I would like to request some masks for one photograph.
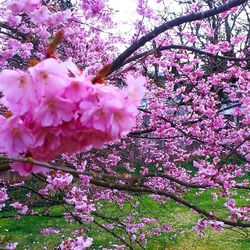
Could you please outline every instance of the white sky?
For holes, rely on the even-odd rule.
[[[137,4],[137,0],[109,0],[109,4],[113,9],[117,10],[117,12],[113,18],[119,22],[126,22],[130,23],[134,21],[137,15],[136,10]],[[169,11],[173,12],[181,8],[175,1],[176,0],[168,0],[166,1],[165,2],[168,7],[169,7]],[[155,0],[148,0],[148,5],[154,8],[159,10],[159,9],[163,8],[162,4],[157,4]],[[129,31],[131,30],[129,26],[127,25],[123,25],[120,29],[124,30],[122,31],[124,32]]]
[[[110,0],[109,2],[111,7],[116,10],[117,10],[117,12],[114,17],[115,20],[117,20],[117,22],[125,22],[132,23],[135,18],[136,14],[136,5],[135,0]],[[131,30],[131,26],[127,24],[123,24],[125,25],[119,25],[120,28],[119,29],[124,32],[128,32]]]
[[[125,14],[130,15],[134,13],[135,15],[136,3],[134,0],[110,0],[109,3],[110,1],[110,6],[112,6],[112,8],[116,9]]]

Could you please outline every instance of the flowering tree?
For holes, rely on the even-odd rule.
[[[201,217],[194,229],[200,231],[209,226],[218,231],[227,226],[249,228],[249,206],[236,204],[235,198],[239,189],[249,190],[248,172],[250,160],[249,146],[250,102],[249,92],[250,84],[249,63],[250,59],[249,34],[249,5],[247,0],[215,1],[200,0],[194,1],[177,1],[183,10],[171,14],[164,1],[137,1],[137,18],[133,24],[133,34],[129,37],[116,31],[117,21],[112,18],[115,12],[108,1],[69,1],[9,0],[1,5],[0,39],[1,43],[0,61],[2,70],[0,74],[1,105],[0,129],[1,171],[15,171],[24,178],[18,183],[12,183],[3,177],[0,184],[0,210],[8,204],[17,210],[17,217],[24,215],[43,215],[30,206],[30,201],[36,196],[46,202],[46,211],[59,204],[66,208],[65,220],[85,225],[92,223],[116,237],[118,249],[140,247],[145,249],[148,238],[170,230],[169,225],[161,225],[155,217],[136,217],[133,210],[139,203],[141,194],[148,194],[160,204],[170,199],[199,213]],[[207,211],[185,199],[183,195],[193,189],[203,191],[210,190],[214,200],[220,195],[226,199],[224,207],[228,214],[224,217],[211,210]],[[87,236],[85,230],[79,230],[60,244],[59,249],[84,249],[91,246],[93,239]],[[107,217],[98,212],[105,200],[116,203],[121,208],[128,201],[132,202],[131,211],[125,218]],[[8,192],[16,188],[28,191],[26,200],[22,202],[14,199]],[[46,234],[54,233],[54,229],[47,228],[42,231]],[[35,188],[27,185],[31,179],[37,183]],[[124,52],[120,53],[120,46],[128,46]],[[192,171],[186,167],[191,162]],[[103,223],[96,219],[101,218]]]

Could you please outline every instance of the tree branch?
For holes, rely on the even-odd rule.
[[[141,47],[145,45],[148,42],[167,30],[185,23],[203,19],[211,17],[218,14],[226,11],[234,7],[247,3],[248,0],[231,0],[224,4],[214,8],[208,10],[203,12],[199,12],[188,14],[184,16],[179,17],[173,20],[167,22],[155,28],[155,29],[139,39],[139,40],[135,42],[112,62],[112,66],[109,72],[109,74],[118,69],[122,65],[124,61],[128,58],[136,51]]]
[[[205,55],[209,57],[218,58],[224,60],[241,62],[242,61],[250,61],[250,58],[238,58],[226,56],[222,56],[217,54],[210,53],[203,50],[197,48],[184,45],[167,45],[169,46],[164,46],[156,48],[157,49],[152,49],[148,51],[146,51],[131,57],[124,61],[121,65],[121,67],[131,62],[141,58],[144,57],[154,54],[161,51],[173,49],[187,50],[190,51],[200,54]]]
[[[146,187],[129,185],[117,184],[113,183],[109,183],[97,180],[98,179],[92,179],[91,182],[94,185],[103,187],[116,189],[122,191],[126,191],[143,193],[147,193],[161,195],[171,199],[203,215],[209,219],[213,220],[222,221],[224,224],[232,226],[236,226],[245,228],[250,227],[250,224],[246,223],[230,221],[218,217],[212,214],[212,213],[202,209],[194,205],[179,197],[178,197],[171,193],[159,190],[154,190],[150,188]]]

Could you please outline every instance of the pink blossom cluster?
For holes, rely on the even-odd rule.
[[[66,173],[60,173],[58,170],[54,176],[50,175],[48,176],[47,180],[48,184],[47,188],[52,190],[59,189],[64,189],[72,182],[73,178],[74,177],[70,174]]]
[[[230,211],[230,215],[229,217],[230,219],[235,221],[239,220],[243,220],[250,221],[250,215],[249,217],[250,212],[250,208],[246,206],[240,207],[236,207],[236,203],[234,199],[232,198],[228,198],[226,203],[223,205]]]
[[[219,16],[220,18],[224,18],[227,17],[231,12],[231,14],[235,14],[237,12],[238,8],[239,7],[234,7],[229,10],[224,12],[222,12]]]
[[[6,193],[7,189],[5,188],[0,188],[0,212],[5,206],[5,202],[8,198],[7,191]]]
[[[220,232],[229,219],[234,224],[249,221],[249,207],[236,205],[237,188],[248,188],[249,182],[245,173],[250,171],[250,127],[250,75],[247,67],[250,49],[246,47],[247,43],[246,29],[240,27],[239,19],[244,23],[245,7],[228,10],[213,22],[210,18],[187,23],[183,29],[173,28],[154,38],[148,45],[137,50],[134,55],[146,52],[152,44],[154,49],[174,45],[173,49],[168,49],[144,56],[138,61],[132,61],[123,70],[115,72],[108,77],[118,83],[129,70],[147,75],[148,96],[142,103],[143,109],[136,118],[137,128],[119,144],[113,143],[101,149],[106,143],[115,141],[128,133],[134,122],[137,109],[144,93],[143,78],[127,75],[125,89],[119,89],[106,84],[92,84],[90,76],[80,70],[71,61],[63,62],[54,59],[48,59],[25,71],[6,70],[0,73],[0,89],[4,95],[0,102],[4,115],[0,120],[0,151],[11,157],[29,157],[30,163],[15,162],[10,167],[25,176],[46,171],[31,160],[52,160],[60,154],[57,164],[63,163],[89,175],[81,174],[75,181],[70,174],[53,171],[46,174],[44,185],[34,188],[35,193],[47,200],[52,199],[67,206],[66,221],[73,222],[80,220],[85,224],[93,222],[93,212],[105,206],[106,202],[117,204],[121,209],[131,203],[132,212],[102,225],[108,229],[114,230],[123,224],[131,243],[145,245],[150,237],[156,237],[165,232],[170,233],[175,237],[185,232],[180,228],[176,233],[174,225],[161,225],[162,221],[138,213],[144,200],[132,198],[138,194],[116,189],[115,185],[122,185],[129,190],[131,186],[152,189],[152,199],[161,204],[167,203],[168,198],[160,193],[168,193],[185,200],[184,194],[192,187],[205,187],[195,193],[196,197],[209,189],[214,200],[227,199],[223,209],[228,210],[228,217],[217,217],[216,206],[207,211],[209,219],[201,219],[195,228],[203,235],[208,226]],[[33,0],[7,0],[0,9],[4,27],[1,36],[0,67],[5,68],[25,68],[31,58],[44,59],[49,38],[62,28],[64,35],[57,52],[62,61],[70,56],[80,65],[91,65],[88,73],[92,76],[97,69],[111,61],[120,54],[120,47],[126,47],[165,21],[160,16],[168,1],[158,0],[136,0],[138,18],[132,25],[134,35],[129,39],[128,34],[118,35],[112,29],[120,26],[113,17],[115,12],[108,0],[86,0],[76,1],[71,8],[65,10],[64,6],[47,1]],[[58,249],[83,249],[91,245],[92,239],[86,238],[82,230],[63,242]],[[177,15],[207,10],[207,6],[200,3],[184,3],[185,10]],[[30,207],[13,200],[11,205],[19,210],[16,218],[26,214],[34,214]],[[0,210],[8,198],[5,187],[0,190]],[[221,23],[222,18],[227,18],[232,29],[228,37],[226,28]],[[27,191],[24,183],[14,185],[26,189],[26,198],[32,202],[32,190]],[[126,249],[110,242],[106,249]],[[194,47],[196,51],[177,48],[183,44]],[[49,235],[57,229],[45,228],[43,232]],[[248,202],[247,192],[237,193]],[[58,188],[64,199],[54,195]],[[77,154],[93,147],[100,149]],[[145,177],[153,172],[155,176]],[[242,159],[238,164],[237,155]],[[134,177],[139,179],[133,184]],[[98,180],[95,185],[92,178]],[[120,237],[127,240],[125,234]],[[105,184],[107,188],[98,186]]]
[[[73,206],[74,208],[72,212],[71,213],[67,213],[65,214],[65,218],[69,221],[74,221],[75,217],[80,219],[85,223],[89,223],[93,221],[92,215],[90,214],[96,210],[93,203],[92,204],[92,200],[89,199],[86,194],[86,191],[84,190],[80,187],[75,186],[67,193],[67,197],[65,198],[65,202],[69,205]]]
[[[6,4],[7,9],[12,13],[8,15],[8,11],[7,14],[9,18],[12,18],[10,20],[14,26],[18,25],[21,21],[21,17],[18,14],[26,13],[34,24],[43,25],[45,24],[49,26],[59,26],[57,25],[65,22],[65,21],[71,17],[71,11],[69,10],[55,12],[51,12],[47,6],[43,5],[41,5],[41,1],[39,0],[21,0],[23,1],[15,0],[9,0]],[[13,14],[17,16],[10,15]]]
[[[224,226],[224,223],[220,221],[208,220],[204,219],[200,219],[197,223],[192,229],[195,231],[197,231],[199,236],[202,237],[206,234],[205,233],[204,230],[209,226],[215,230],[216,231],[222,231]]]
[[[101,14],[102,10],[105,8],[106,2],[107,1],[90,0],[82,0],[81,6],[85,13],[86,18],[92,18],[97,16]]]
[[[10,9],[13,13],[17,14],[18,13],[26,12],[28,13],[36,9],[40,4],[40,0],[21,0],[23,1],[15,0],[8,0],[6,4],[7,8]]]
[[[103,147],[106,143],[114,141],[122,137],[128,133],[135,124],[135,118],[138,112],[137,107],[144,93],[144,79],[141,77],[135,78],[131,76],[126,77],[128,86],[125,90],[110,85],[102,84],[92,84],[86,73],[82,73],[73,62],[69,61],[64,63],[52,58],[43,61],[25,71],[11,70],[5,70],[0,73],[0,90],[3,92],[4,96],[1,100],[4,105],[9,108],[11,114],[0,119],[0,137],[1,143],[0,147],[1,151],[6,153],[10,156],[29,156],[41,160],[51,160],[61,153],[74,153],[94,147],[99,148]],[[28,164],[15,163],[11,166],[22,175],[27,175],[33,172],[44,172],[42,168]],[[135,87],[136,83],[138,86],[138,93]]]
[[[57,234],[61,231],[54,228],[48,227],[49,228],[45,228],[41,230],[41,234],[44,235],[48,235]]]
[[[18,210],[19,215],[23,215],[27,214],[28,210],[28,207],[25,205],[19,202],[14,202],[16,203],[12,203],[11,206],[16,209]]]
[[[12,250],[16,249],[17,245],[18,247],[18,242],[11,242],[7,244],[5,248],[7,250]]]
[[[41,7],[29,13],[29,17],[30,17],[33,23],[40,25],[45,25],[45,24],[50,27],[55,27],[59,25],[59,24],[66,23],[69,18],[71,18],[71,12],[72,11],[68,10],[63,11],[54,13],[49,10],[46,6],[39,6]]]
[[[87,248],[91,246],[92,244],[93,239],[88,237],[86,238],[85,238],[81,236],[77,237],[69,238],[60,244],[59,249],[62,250],[74,249],[75,250],[82,250]]]

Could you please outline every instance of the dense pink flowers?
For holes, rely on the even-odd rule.
[[[72,62],[63,63],[55,59],[50,58],[45,60],[33,67],[30,67],[27,72],[10,70],[5,70],[0,73],[0,89],[4,95],[2,103],[7,106],[12,114],[9,118],[1,117],[0,124],[0,138],[2,143],[0,146],[1,150],[11,156],[31,156],[40,160],[50,160],[62,153],[73,153],[94,147],[100,148],[106,143],[111,142],[120,138],[128,133],[135,123],[135,118],[138,112],[137,108],[144,94],[145,90],[143,86],[145,80],[141,77],[135,78],[131,76],[127,77],[128,88],[120,90],[119,88],[104,84],[92,84],[88,76],[82,74]],[[13,163],[11,167],[25,177],[31,173],[45,172],[44,168],[26,163]]]
[[[91,246],[92,244],[93,239],[88,237],[86,238],[84,238],[80,236],[79,237],[71,238],[69,238],[62,243],[59,247],[59,249],[64,250],[72,249],[77,250],[83,250]]]
[[[67,173],[64,174],[57,172],[54,177],[50,176],[48,176],[47,180],[48,184],[48,188],[52,190],[57,189],[65,189],[72,181],[73,180],[73,176]]]
[[[86,0],[82,0],[82,8],[84,11],[87,19],[88,18],[92,18],[97,16],[100,15],[100,14],[105,7],[106,3],[106,1],[90,0],[92,1]]]
[[[126,241],[134,248],[150,248],[150,238],[168,233],[170,240],[185,232],[176,225],[163,224],[160,218],[145,217],[147,205],[140,197],[140,192],[130,193],[131,187],[140,190],[151,189],[151,198],[163,205],[173,195],[187,201],[180,203],[189,207],[201,205],[197,197],[206,190],[207,197],[217,201],[207,208],[207,212],[194,228],[203,236],[207,227],[220,231],[225,226],[240,223],[250,223],[247,190],[249,182],[246,172],[250,171],[250,93],[250,77],[248,61],[250,50],[247,46],[247,23],[244,6],[226,11],[215,18],[205,18],[168,30],[147,43],[124,61],[129,63],[118,68],[104,80],[99,70],[102,64],[108,66],[120,53],[122,49],[134,43],[140,44],[140,38],[163,23],[163,9],[170,18],[207,10],[208,6],[201,3],[183,3],[183,11],[173,7],[169,1],[157,0],[137,0],[129,12],[138,14],[132,22],[124,20],[131,30],[122,35],[124,25],[118,20],[122,17],[110,0],[52,1],[30,0],[5,0],[1,7],[2,26],[0,60],[0,83],[1,102],[0,131],[0,150],[3,158],[26,157],[25,163],[18,161],[11,163],[11,169],[23,176],[33,175],[31,179],[14,184],[0,180],[0,210],[7,204],[17,209],[16,219],[23,215],[51,215],[55,212],[49,207],[59,204],[66,208],[59,213],[70,223],[81,222],[82,226],[70,236],[65,237],[54,228],[46,227],[40,234],[50,235],[58,232],[64,241],[58,249],[84,249],[92,246],[92,229],[96,232],[96,227],[91,225],[98,220],[106,228],[119,233],[121,241],[107,242],[103,249],[126,249]],[[52,162],[59,170],[50,170],[34,164],[33,159]],[[38,199],[47,205],[44,211],[31,209]],[[185,194],[193,187],[199,187],[194,200]],[[23,71],[33,57],[42,62]],[[107,203],[112,203],[112,214],[101,211]],[[14,191],[23,189],[26,197],[13,197]],[[217,213],[217,205],[225,200],[224,213]],[[50,44],[63,33],[56,49]],[[63,172],[71,169],[81,172],[78,176]],[[120,89],[111,85],[107,79],[126,87]],[[113,212],[114,202],[122,213],[125,207],[126,214]],[[134,126],[134,131],[118,143],[119,139],[127,134]],[[137,117],[140,102],[143,108]],[[145,84],[148,93],[141,103],[145,92]],[[144,78],[138,74],[148,76],[147,84]],[[67,57],[72,57],[80,68]],[[216,0],[212,6],[219,6]],[[238,192],[238,187],[246,190]],[[115,189],[122,186],[125,190]],[[39,178],[39,183],[32,183]],[[43,176],[35,175],[43,172]],[[16,245],[10,244],[9,249]],[[244,202],[238,202],[240,197]],[[172,195],[159,195],[164,193]]]
[[[40,4],[40,0],[21,0],[23,1],[15,0],[8,0],[7,3],[7,7],[14,13],[19,13],[26,12],[28,13],[36,9]]]

